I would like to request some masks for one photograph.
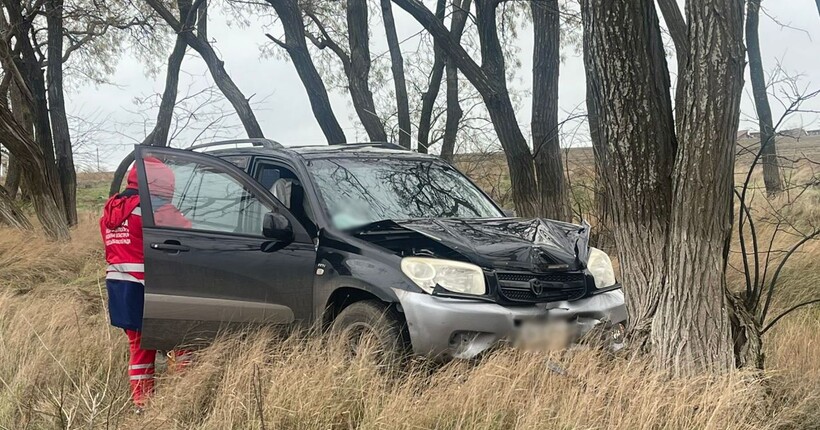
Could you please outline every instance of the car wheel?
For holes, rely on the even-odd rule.
[[[367,300],[353,303],[342,310],[333,322],[331,329],[331,335],[340,341],[347,353],[354,357],[359,357],[365,353],[381,365],[393,365],[400,364],[407,354],[407,348],[403,331],[404,325],[402,320],[395,309],[380,302]]]

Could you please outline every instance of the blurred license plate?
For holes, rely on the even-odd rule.
[[[566,320],[547,320],[538,319],[536,320],[526,320],[521,323],[515,337],[514,342],[515,346],[523,349],[532,350],[555,350],[567,348],[573,339],[573,331],[571,326]]]

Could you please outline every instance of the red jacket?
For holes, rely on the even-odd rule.
[[[106,279],[121,280],[144,283],[144,265],[142,221],[139,197],[135,189],[127,189],[125,192],[109,199],[105,205],[100,222],[101,233],[105,246],[105,255],[108,266],[106,272]]]
[[[141,209],[139,197],[134,189],[128,189],[123,193],[113,197],[106,203],[100,223],[101,233],[105,246],[105,255],[108,265],[106,273],[106,279],[122,280],[144,283],[144,258]],[[180,211],[170,204],[163,204],[154,210],[154,225],[190,229],[192,224]]]

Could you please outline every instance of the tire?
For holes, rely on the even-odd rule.
[[[364,352],[362,346],[366,346],[377,364],[389,366],[401,364],[408,354],[407,343],[404,334],[404,323],[396,311],[391,307],[381,302],[370,300],[354,302],[342,310],[331,325],[331,335],[340,341],[350,356],[357,358]]]

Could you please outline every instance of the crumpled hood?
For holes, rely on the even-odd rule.
[[[506,218],[502,219],[424,219],[381,222],[367,227],[368,232],[397,226],[417,232],[439,242],[464,256],[477,265],[500,270],[515,270],[535,272],[544,272],[556,270],[582,270],[587,260],[589,227],[539,218],[531,219]]]
[[[140,203],[139,197],[136,195],[131,196],[111,198],[107,201],[104,207],[101,221],[104,226],[109,229],[115,229],[124,223],[124,222],[132,212]]]

